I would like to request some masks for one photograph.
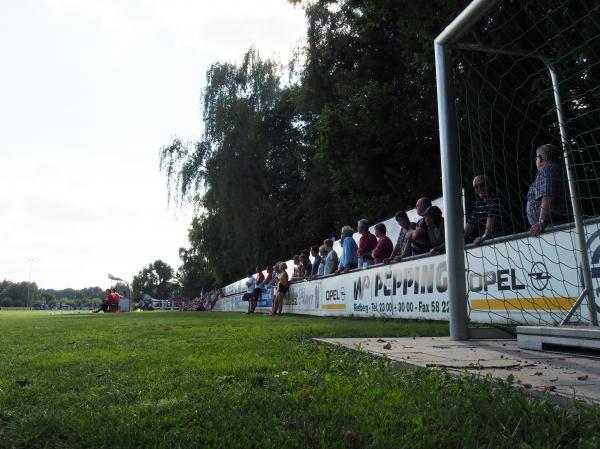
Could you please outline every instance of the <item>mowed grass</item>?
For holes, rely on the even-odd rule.
[[[342,319],[293,316],[273,317],[218,313],[145,312],[116,315],[51,315],[47,312],[0,312],[0,448],[428,448],[548,448],[563,447],[598,448],[600,444],[600,409],[575,405],[557,408],[542,400],[531,400],[509,391],[508,387],[494,387],[489,379],[453,378],[443,372],[402,369],[382,359],[311,343],[308,337],[373,336],[415,336],[448,335],[446,323]]]

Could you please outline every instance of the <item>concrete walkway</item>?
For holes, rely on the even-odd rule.
[[[600,405],[600,357],[584,356],[577,354],[532,351],[519,349],[515,340],[472,340],[464,342],[450,341],[449,337],[423,337],[419,338],[387,338],[383,339],[371,338],[343,338],[315,339],[315,341],[334,345],[341,345],[349,349],[360,350],[391,359],[407,366],[439,369],[443,368],[449,372],[458,375],[466,372],[484,375],[490,373],[496,379],[506,380],[509,375],[514,375],[515,388],[522,388],[526,394],[538,396],[545,395],[557,402],[575,399]]]

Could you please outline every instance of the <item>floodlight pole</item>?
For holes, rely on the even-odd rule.
[[[460,159],[455,108],[455,96],[452,76],[451,45],[492,7],[496,4],[499,0],[473,0],[434,41],[435,53],[437,93],[443,196],[445,214],[446,257],[448,273],[448,291],[450,302],[450,339],[455,340],[467,340],[469,336],[468,324],[467,291],[465,271],[465,256],[462,196],[462,186],[460,168]]]

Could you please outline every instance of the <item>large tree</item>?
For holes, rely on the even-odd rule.
[[[318,0],[300,3],[305,7],[307,20],[307,40],[291,73],[293,82],[282,84],[279,67],[273,61],[261,59],[256,51],[250,50],[239,65],[220,62],[209,67],[203,99],[204,132],[200,141],[189,144],[176,140],[162,149],[161,165],[178,200],[191,200],[198,212],[190,233],[190,242],[194,251],[215,277],[215,282],[220,285],[239,279],[248,269],[290,256],[299,250],[337,233],[341,224],[352,223],[363,217],[376,221],[390,216],[398,209],[412,207],[419,196],[438,196],[441,192],[435,99],[435,79],[432,43],[435,37],[468,1],[410,0]]]
[[[258,263],[272,261],[280,242],[285,238],[282,209],[293,213],[293,198],[298,192],[295,182],[299,180],[298,153],[290,107],[290,100],[281,94],[280,69],[274,61],[261,59],[256,50],[250,50],[239,65],[228,63],[214,63],[207,72],[207,83],[203,97],[204,132],[201,141],[187,146],[177,139],[162,150],[161,165],[180,200],[191,200],[197,207],[198,215],[190,231],[190,241],[210,268],[218,284],[230,281]]]
[[[173,268],[162,260],[157,260],[143,268],[134,278],[132,282],[132,287],[134,299],[140,299],[145,294],[161,299],[166,299],[170,298],[177,285],[173,278],[174,274]]]
[[[209,269],[207,259],[200,254],[196,246],[194,246],[188,249],[184,248],[180,248],[179,253],[181,264],[177,271],[177,278],[179,282],[180,292],[181,296],[188,298],[192,298],[196,297],[203,291],[208,291],[215,287],[215,280]]]

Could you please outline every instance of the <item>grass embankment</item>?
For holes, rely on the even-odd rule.
[[[574,447],[597,448],[600,443],[600,410],[577,406],[557,408],[538,400],[530,400],[501,388],[494,388],[489,381],[470,378],[455,379],[442,372],[404,370],[377,358],[308,343],[305,338],[316,336],[408,336],[447,335],[447,324],[286,316],[280,318],[220,313],[143,313],[112,315],[50,315],[46,312],[0,312],[0,448],[127,448],[132,447],[159,448],[351,448]]]

